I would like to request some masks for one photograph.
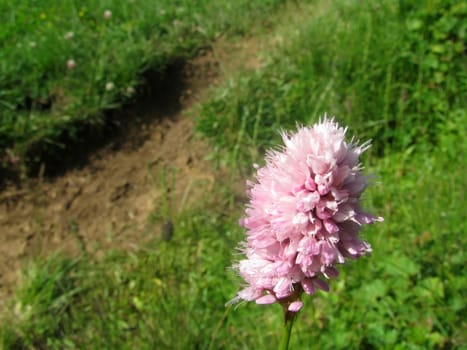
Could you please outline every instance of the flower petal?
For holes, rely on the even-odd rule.
[[[303,302],[301,301],[295,301],[291,303],[290,304],[288,307],[288,311],[293,312],[298,312],[303,306]]]

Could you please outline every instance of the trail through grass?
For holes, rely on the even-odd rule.
[[[0,19],[2,23],[0,30],[0,116],[0,159],[5,167],[14,167],[19,162],[25,165],[40,161],[41,152],[58,152],[64,147],[63,140],[76,138],[83,128],[108,122],[104,112],[134,100],[144,80],[144,73],[151,71],[161,72],[174,61],[191,57],[200,49],[210,44],[221,34],[233,35],[244,33],[254,20],[267,20],[269,14],[283,2],[279,0],[257,1],[149,1],[46,1],[18,2],[7,0],[1,0],[0,5]]]
[[[296,123],[311,123],[326,111],[349,126],[349,133],[363,140],[373,138],[373,148],[364,160],[368,173],[378,173],[377,181],[365,198],[367,208],[386,219],[385,223],[365,230],[364,236],[373,246],[373,256],[344,266],[342,275],[331,283],[331,291],[308,298],[295,326],[291,341],[291,349],[461,349],[467,346],[465,291],[467,287],[465,264],[465,206],[466,112],[465,19],[467,7],[459,2],[387,2],[342,1],[305,5],[290,12],[310,13],[271,35],[287,34],[292,26],[298,34],[278,48],[265,48],[267,60],[259,71],[238,74],[215,92],[199,111],[198,130],[212,142],[218,162],[230,166],[232,177],[221,179],[199,207],[188,209],[176,219],[174,239],[168,242],[157,241],[135,255],[114,254],[97,263],[84,256],[78,261],[55,259],[37,264],[16,297],[15,322],[3,325],[1,339],[8,350],[24,344],[30,348],[44,346],[50,348],[269,349],[280,341],[281,307],[248,304],[226,309],[223,304],[234,296],[241,282],[228,267],[238,257],[235,248],[244,235],[237,224],[242,205],[233,189],[238,172],[249,174],[251,163],[260,162],[265,148],[275,145],[279,139],[278,128],[294,128]]]

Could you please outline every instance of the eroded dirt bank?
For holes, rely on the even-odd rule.
[[[202,191],[209,190],[214,180],[213,169],[206,159],[209,149],[207,145],[194,137],[193,120],[184,116],[184,111],[204,96],[207,87],[215,84],[218,78],[218,63],[210,51],[178,67],[177,87],[161,98],[166,98],[163,108],[156,106],[140,113],[149,113],[142,119],[149,122],[141,122],[108,142],[105,146],[91,153],[83,164],[54,179],[30,179],[19,187],[9,186],[0,193],[0,304],[16,285],[21,267],[33,257],[45,256],[58,251],[68,254],[77,254],[83,249],[92,254],[100,254],[109,248],[134,249],[159,234],[160,225],[148,225],[149,213],[162,213],[162,206],[166,204],[167,191],[170,191],[170,211],[177,211],[193,203]],[[72,152],[81,152],[78,148]]]
[[[160,215],[167,211],[173,214],[195,203],[211,189],[217,176],[207,158],[211,151],[206,143],[194,136],[193,119],[184,114],[187,110],[206,96],[209,88],[218,84],[234,72],[243,69],[254,70],[261,67],[262,61],[259,53],[264,44],[263,37],[250,37],[232,43],[219,38],[213,46],[192,60],[176,66],[164,79],[163,84],[155,86],[150,97],[138,105],[116,113],[127,113],[129,117],[140,121],[128,125],[96,148],[82,144],[83,148],[77,147],[71,157],[80,160],[71,166],[66,165],[63,172],[54,178],[32,178],[19,187],[9,186],[0,192],[0,309],[17,285],[21,268],[35,257],[49,255],[58,251],[67,254],[78,254],[84,249],[88,253],[99,256],[110,249],[134,250],[146,242],[160,235],[163,219],[150,225],[148,218],[151,213]]]

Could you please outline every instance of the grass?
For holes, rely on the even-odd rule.
[[[277,0],[259,1],[186,1],[182,0],[146,1],[99,1],[95,0],[77,1],[26,1],[19,4],[10,0],[1,0],[0,5],[0,17],[2,24],[0,31],[0,115],[0,155],[5,167],[21,162],[25,164],[41,160],[32,158],[38,155],[39,148],[49,153],[59,150],[66,146],[60,143],[64,136],[74,138],[83,127],[105,123],[105,111],[116,108],[132,100],[144,82],[144,73],[148,71],[162,71],[171,63],[194,55],[197,50],[211,43],[220,33],[240,34],[245,32],[253,19],[262,18],[267,20],[268,14],[284,1]]]
[[[237,308],[225,308],[224,304],[234,296],[240,280],[227,268],[235,257],[235,247],[243,235],[236,222],[239,215],[238,205],[231,207],[226,203],[218,203],[217,207],[222,209],[206,211],[212,204],[186,212],[175,220],[175,234],[170,242],[158,240],[136,254],[113,253],[97,263],[85,255],[78,260],[57,257],[44,262],[40,261],[29,272],[12,308],[15,312],[15,321],[3,327],[1,338],[5,349],[24,348],[167,349],[197,348],[202,349],[266,349],[279,342],[281,311],[278,306],[241,305]],[[467,283],[465,276],[464,252],[458,248],[465,245],[465,215],[462,208],[463,194],[459,189],[466,185],[462,170],[441,151],[429,157],[407,153],[385,157],[371,170],[379,172],[384,186],[375,186],[366,197],[367,206],[386,217],[385,224],[367,229],[364,234],[374,247],[373,256],[345,267],[340,278],[332,282],[330,294],[320,293],[306,300],[306,304],[295,325],[291,348],[307,348],[309,344],[326,349],[456,349],[465,343],[465,290]],[[446,181],[446,170],[450,173],[450,182]]]
[[[241,73],[216,92],[199,110],[198,130],[212,142],[217,160],[232,167],[232,179],[221,179],[208,199],[174,218],[175,232],[171,242],[156,241],[136,254],[114,253],[97,262],[85,255],[77,260],[56,257],[33,266],[12,302],[13,318],[0,331],[0,343],[6,349],[22,348],[169,349],[268,349],[279,343],[281,316],[280,306],[241,305],[237,308],[225,308],[223,304],[233,297],[241,282],[227,267],[237,258],[235,248],[244,235],[236,223],[241,214],[241,207],[228,183],[242,173],[250,173],[250,163],[260,162],[264,149],[277,144],[279,128],[294,128],[296,122],[309,124],[326,111],[337,115],[339,121],[350,126],[350,133],[362,139],[373,138],[373,146],[364,159],[368,173],[378,173],[378,182],[366,194],[365,205],[370,211],[385,217],[385,223],[366,228],[363,234],[373,247],[373,256],[344,266],[340,278],[331,282],[331,291],[308,298],[293,331],[290,349],[465,349],[467,345],[466,305],[465,234],[465,181],[466,138],[465,79],[466,75],[464,42],[466,6],[457,2],[408,2],[382,1],[377,4],[343,0],[302,5],[301,12],[312,11],[314,16],[292,23],[298,34],[281,47],[268,52],[268,60],[260,71]],[[280,28],[279,34],[289,33],[287,28]]]
[[[467,87],[464,39],[466,7],[455,2],[435,5],[431,3],[402,7],[396,1],[385,1],[377,4],[370,2],[357,6],[351,1],[329,6],[331,10],[325,12],[317,10],[309,14],[314,20],[293,23],[293,28],[301,33],[299,43],[287,45],[265,62],[266,67],[258,72],[249,72],[240,76],[203,107],[198,120],[198,129],[204,134],[214,139],[216,144],[226,149],[233,146],[235,151],[224,157],[231,164],[241,161],[250,166],[266,148],[277,144],[279,137],[277,130],[281,128],[294,128],[297,123],[309,124],[327,112],[338,116],[340,121],[351,128],[359,137],[375,139],[373,150],[379,154],[405,149],[421,143],[434,145],[443,125],[465,117]]]
[[[176,223],[174,238],[169,242],[158,240],[136,255],[113,254],[95,265],[85,257],[72,262],[62,257],[55,257],[45,263],[41,262],[31,271],[23,290],[17,295],[22,302],[15,306],[16,316],[25,323],[7,331],[3,338],[5,348],[44,346],[48,348],[94,348],[105,349],[120,348],[157,349],[216,348],[225,340],[225,330],[222,326],[229,323],[228,310],[223,305],[236,292],[232,274],[225,275],[232,249],[240,237],[238,227],[231,221],[220,221],[220,214],[201,215],[198,211],[194,213],[187,212],[184,217],[179,217]],[[185,333],[180,337],[181,329]]]

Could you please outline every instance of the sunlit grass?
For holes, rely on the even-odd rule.
[[[282,0],[260,1],[155,1],[42,1],[20,2],[1,0],[0,5],[0,17],[2,25],[0,29],[0,115],[0,157],[12,162],[18,159],[22,162],[37,161],[33,159],[25,159],[32,147],[40,147],[49,152],[60,149],[60,137],[66,135],[73,139],[81,128],[105,122],[104,113],[134,99],[144,79],[143,73],[149,71],[162,71],[174,61],[193,56],[200,49],[211,43],[221,34],[238,34],[244,32],[253,20],[260,18],[267,20],[268,14],[280,4]]]
[[[180,349],[190,348],[265,349],[279,340],[280,308],[250,304],[226,309],[224,304],[234,296],[240,281],[228,267],[237,257],[235,248],[243,235],[236,222],[241,213],[238,204],[231,208],[224,204],[228,216],[217,208],[188,211],[176,218],[173,240],[169,241],[156,240],[136,254],[112,254],[97,263],[84,256],[79,260],[72,261],[55,258],[45,263],[39,263],[29,273],[13,307],[16,313],[16,320],[4,329],[3,340],[5,348],[14,348],[14,344],[49,344],[50,348],[145,348]],[[320,293],[307,299],[292,337],[292,348],[302,348],[315,343],[324,349],[401,348],[454,348],[464,341],[465,328],[462,324],[462,315],[465,310],[463,291],[466,287],[464,253],[458,248],[465,245],[462,185],[466,185],[461,170],[454,162],[446,162],[442,152],[430,156],[412,155],[408,161],[402,152],[381,159],[370,171],[379,171],[381,184],[373,187],[366,197],[367,206],[386,218],[386,223],[366,229],[363,236],[373,244],[373,256],[345,266],[339,279],[331,282],[330,294]],[[445,171],[450,172],[449,181],[445,179]]]
[[[344,2],[319,3],[317,11],[310,13],[310,20],[292,24],[299,32],[299,39],[291,42],[285,41],[281,48],[265,62],[264,68],[256,72],[248,72],[218,91],[217,95],[204,105],[197,122],[198,130],[214,139],[216,144],[232,152],[222,153],[222,161],[242,167],[258,160],[258,152],[277,143],[279,139],[278,129],[295,127],[297,123],[312,123],[325,113],[337,116],[337,120],[351,128],[357,137],[374,139],[373,152],[379,155],[415,146],[419,143],[435,145],[440,128],[454,118],[465,117],[465,98],[467,91],[467,67],[462,55],[455,52],[463,47],[463,20],[467,13],[464,6],[448,2],[437,11],[445,16],[438,19],[436,9],[415,2],[403,6],[394,1],[357,3],[350,1]],[[437,54],[431,51],[435,45],[444,52]],[[451,26],[441,25],[448,20]],[[434,76],[440,76],[440,80],[434,81]]]
[[[294,128],[296,123],[310,123],[327,111],[349,126],[349,132],[362,140],[373,138],[374,147],[365,157],[365,172],[377,174],[374,186],[369,189],[364,199],[369,211],[385,217],[385,222],[365,229],[362,235],[373,245],[373,255],[342,267],[340,277],[331,283],[331,293],[320,293],[306,299],[291,340],[291,349],[461,349],[467,345],[466,309],[465,226],[466,111],[462,96],[465,92],[465,64],[460,57],[451,57],[442,70],[443,79],[432,82],[436,68],[424,65],[425,49],[444,42],[446,52],[459,43],[455,38],[466,14],[463,6],[449,1],[440,15],[428,2],[422,6],[416,0],[402,9],[393,0],[362,6],[360,1],[339,1],[321,8],[316,18],[296,22],[301,34],[270,54],[270,61],[258,72],[241,74],[218,90],[202,107],[197,128],[212,142],[216,159],[229,165],[234,177],[240,172],[251,174],[251,163],[260,162],[265,148],[277,144],[279,128]],[[115,253],[98,262],[85,255],[78,260],[55,258],[47,262],[38,262],[13,300],[11,322],[4,324],[0,339],[6,349],[25,348],[252,349],[269,349],[279,342],[281,315],[280,306],[261,306],[251,303],[228,309],[223,305],[233,297],[242,282],[228,267],[239,257],[235,248],[244,235],[237,223],[243,208],[226,179],[221,179],[203,203],[174,217],[174,235],[171,241],[156,240],[135,254]],[[453,23],[450,43],[427,30],[419,37],[419,21],[427,24],[426,28],[438,28],[448,18]]]

